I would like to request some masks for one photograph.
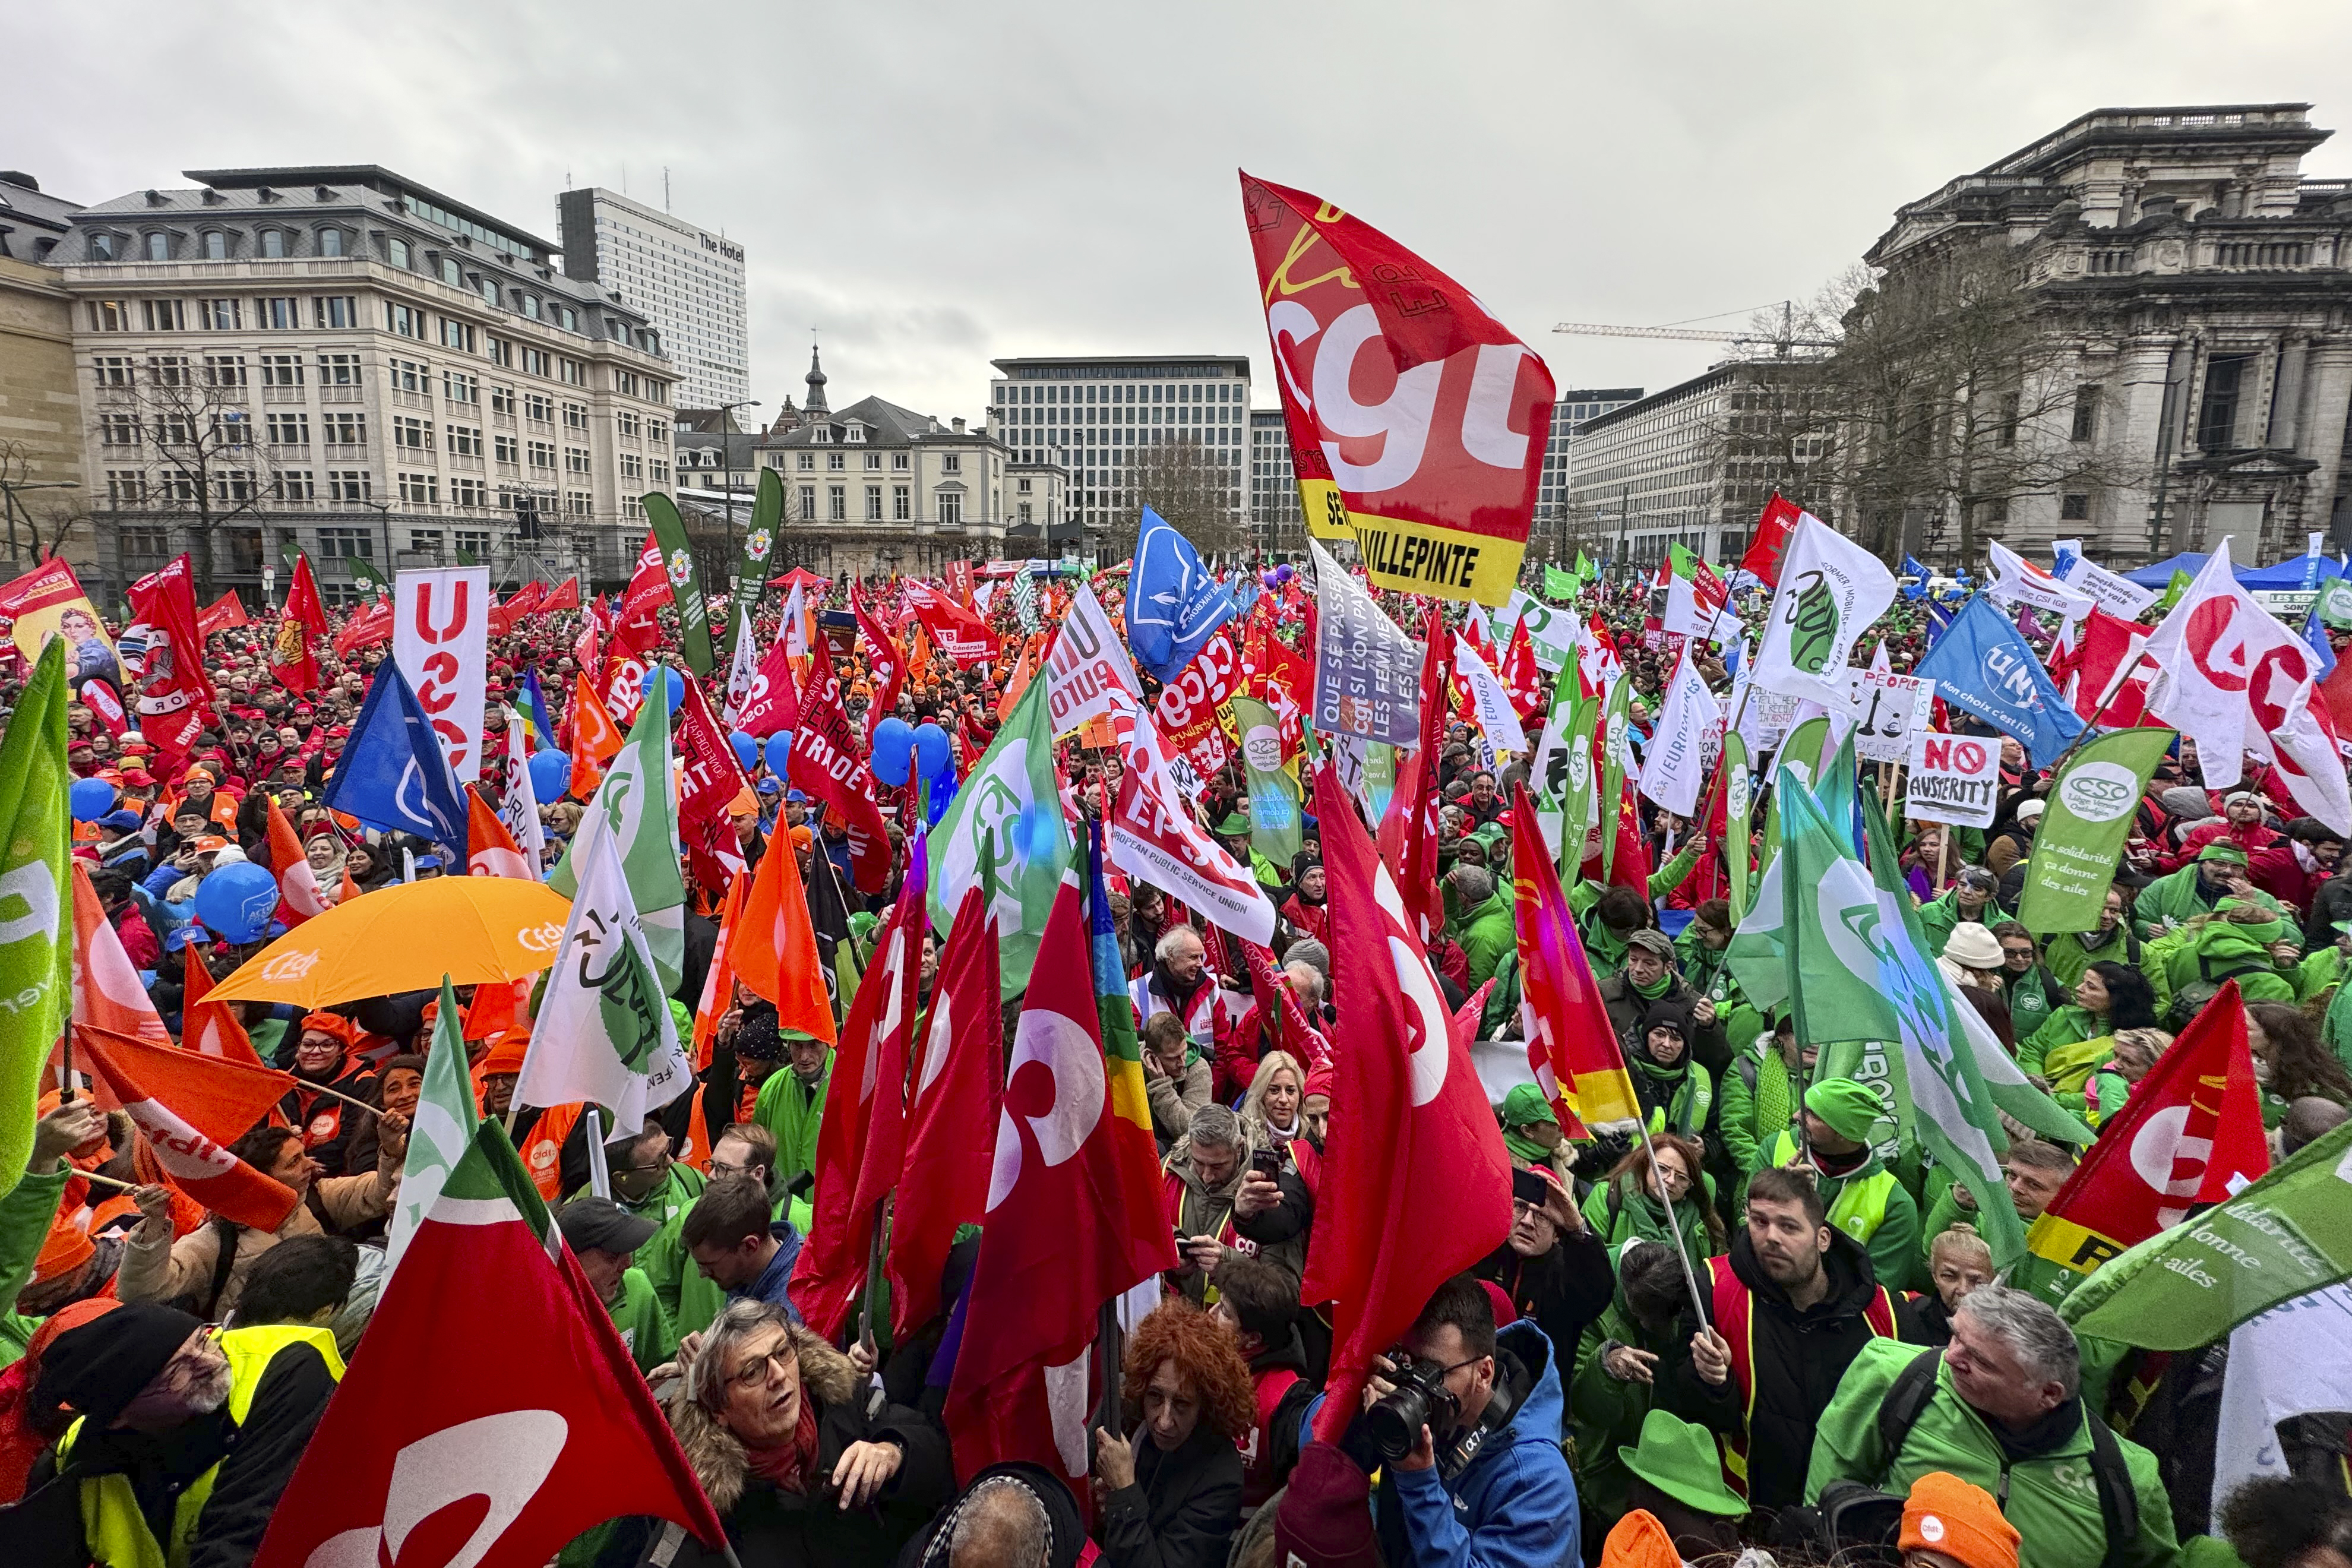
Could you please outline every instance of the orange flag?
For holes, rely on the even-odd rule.
[[[237,1224],[273,1232],[299,1200],[291,1190],[229,1153],[226,1146],[258,1122],[295,1082],[292,1074],[147,1043],[100,1029],[79,1026],[74,1031],[78,1050],[89,1062],[95,1080],[108,1087],[140,1130],[152,1141],[172,1184]]]
[[[730,953],[752,879],[750,874],[739,871],[731,879],[719,915],[719,928],[693,1026],[693,1052],[697,1072],[709,1068],[718,1022],[733,1004],[735,973]]]
[[[1008,679],[1004,694],[1000,702],[997,716],[1000,723],[1009,721],[1012,711],[1035,674],[1030,646],[1024,643],[1018,663]]]
[[[216,984],[195,942],[184,947],[184,966],[182,1040],[186,1048],[206,1056],[221,1058],[259,1066],[263,1065],[230,1004],[208,1004],[203,1000]]]
[[[290,929],[328,909],[294,826],[274,797],[266,797],[270,868],[280,889],[280,903],[276,916]]]
[[[624,736],[612,721],[588,676],[583,671],[576,679],[575,693],[570,711],[572,725],[571,773],[567,793],[583,803],[592,798],[609,763],[624,744]]]
[[[535,881],[524,856],[496,811],[491,808],[478,786],[468,786],[467,871],[469,875],[509,878]]]
[[[778,836],[761,862],[730,945],[729,962],[734,976],[746,989],[777,1005],[779,1027],[791,1027],[832,1044],[837,1037],[802,882],[789,840]]]
[[[174,1044],[106,915],[82,861],[72,860],[74,942],[72,977],[72,1020],[78,1024],[94,1026],[123,1037],[165,1047]],[[92,1082],[91,1094],[103,1110],[121,1110],[101,1079]],[[48,1082],[57,1083],[58,1060],[53,1050]]]

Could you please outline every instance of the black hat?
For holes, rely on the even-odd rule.
[[[633,1253],[646,1243],[661,1228],[654,1222],[627,1213],[611,1199],[584,1194],[566,1202],[555,1215],[567,1244],[575,1251],[596,1249],[617,1255]]]
[[[164,1368],[180,1349],[204,1324],[192,1314],[152,1302],[130,1302],[58,1336],[43,1356],[35,1404],[41,1409],[67,1405],[90,1418],[97,1427],[109,1426]]]

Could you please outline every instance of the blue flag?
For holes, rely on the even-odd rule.
[[[2327,635],[2327,629],[2320,615],[2316,600],[2307,616],[2301,636],[2314,653],[2316,663],[2315,677],[2315,680],[2324,681],[2333,673],[2337,661]]]
[[[551,749],[556,745],[554,730],[550,719],[536,666],[526,670],[522,689],[523,710],[532,724],[535,742],[540,748]]]
[[[1927,591],[1928,569],[1907,553],[1903,561],[1902,574],[1916,580],[1901,589],[1905,597],[1915,600],[1924,597]]]
[[[1138,662],[1161,681],[1173,680],[1234,610],[1234,603],[1187,540],[1149,507],[1145,507],[1130,574],[1125,609],[1128,637]]]
[[[429,838],[455,851],[461,867],[467,855],[467,811],[464,797],[420,702],[393,660],[382,662],[322,799],[325,805],[381,830],[404,832]]]
[[[2064,702],[2030,644],[1988,598],[1970,599],[1917,663],[1913,673],[1935,679],[1937,696],[2021,742],[2036,768],[2048,765],[2083,731],[2084,723]]]

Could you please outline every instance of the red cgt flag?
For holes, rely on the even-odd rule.
[[[2269,1157],[2242,995],[2233,979],[2228,980],[2129,1094],[2127,1101],[2030,1229],[2027,1246],[2036,1254],[2086,1275],[2122,1251],[2183,1220],[2192,1206],[2221,1202],[2269,1171]]]
[[[370,1353],[356,1358],[310,1438],[276,1508],[254,1568],[370,1568],[380,1563],[464,1564],[466,1568],[542,1568],[572,1539],[611,1517],[645,1514],[678,1523],[719,1552],[725,1534],[665,1418],[496,1121],[482,1121],[408,1244],[369,1325]],[[449,1303],[466,1303],[464,1331],[453,1333]]]
[[[1330,1122],[1318,1207],[1300,1299],[1336,1302],[1328,1392],[1317,1419],[1317,1437],[1335,1443],[1357,1411],[1370,1362],[1408,1330],[1437,1286],[1504,1243],[1511,1224],[1510,1166],[1492,1110],[1469,1058],[1468,1030],[1452,1018],[1394,881],[1373,850],[1344,787],[1328,763],[1316,773],[1316,795],[1329,888],[1329,939],[1335,972],[1358,977],[1340,995],[1343,1047],[1336,1055],[1332,1101],[1347,1110]]]
[[[127,592],[134,621],[124,632],[125,644],[144,644],[132,673],[138,683],[136,726],[158,753],[168,773],[176,777],[205,724],[205,712],[216,699],[205,672],[203,638],[197,628],[189,557],[184,554],[165,567],[133,583]]]
[[[582,602],[577,576],[572,576],[551,591],[534,605],[533,614],[548,614],[562,610],[579,609]]]
[[[941,1310],[940,1278],[958,1226],[985,1218],[1002,1097],[1003,1034],[999,988],[998,931],[981,887],[968,889],[951,925],[911,1070],[905,1144],[886,1271],[889,1282],[894,1343],[907,1343]]]
[[[145,1042],[85,1025],[74,1026],[78,1054],[146,1136],[172,1184],[213,1211],[238,1224],[274,1232],[299,1200],[293,1191],[228,1152],[226,1147],[260,1121],[295,1083],[292,1075],[253,1064]]]

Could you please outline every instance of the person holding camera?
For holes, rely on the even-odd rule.
[[[1272,1152],[1262,1152],[1255,1167],[1249,1141],[1234,1111],[1213,1103],[1200,1109],[1191,1119],[1187,1135],[1162,1162],[1163,1194],[1181,1263],[1167,1276],[1195,1306],[1203,1303],[1209,1276],[1224,1258],[1238,1253],[1264,1256],[1296,1281],[1300,1276],[1305,1247],[1303,1239],[1263,1246],[1236,1228],[1236,1201],[1251,1179],[1265,1184],[1269,1201],[1283,1159]]]

